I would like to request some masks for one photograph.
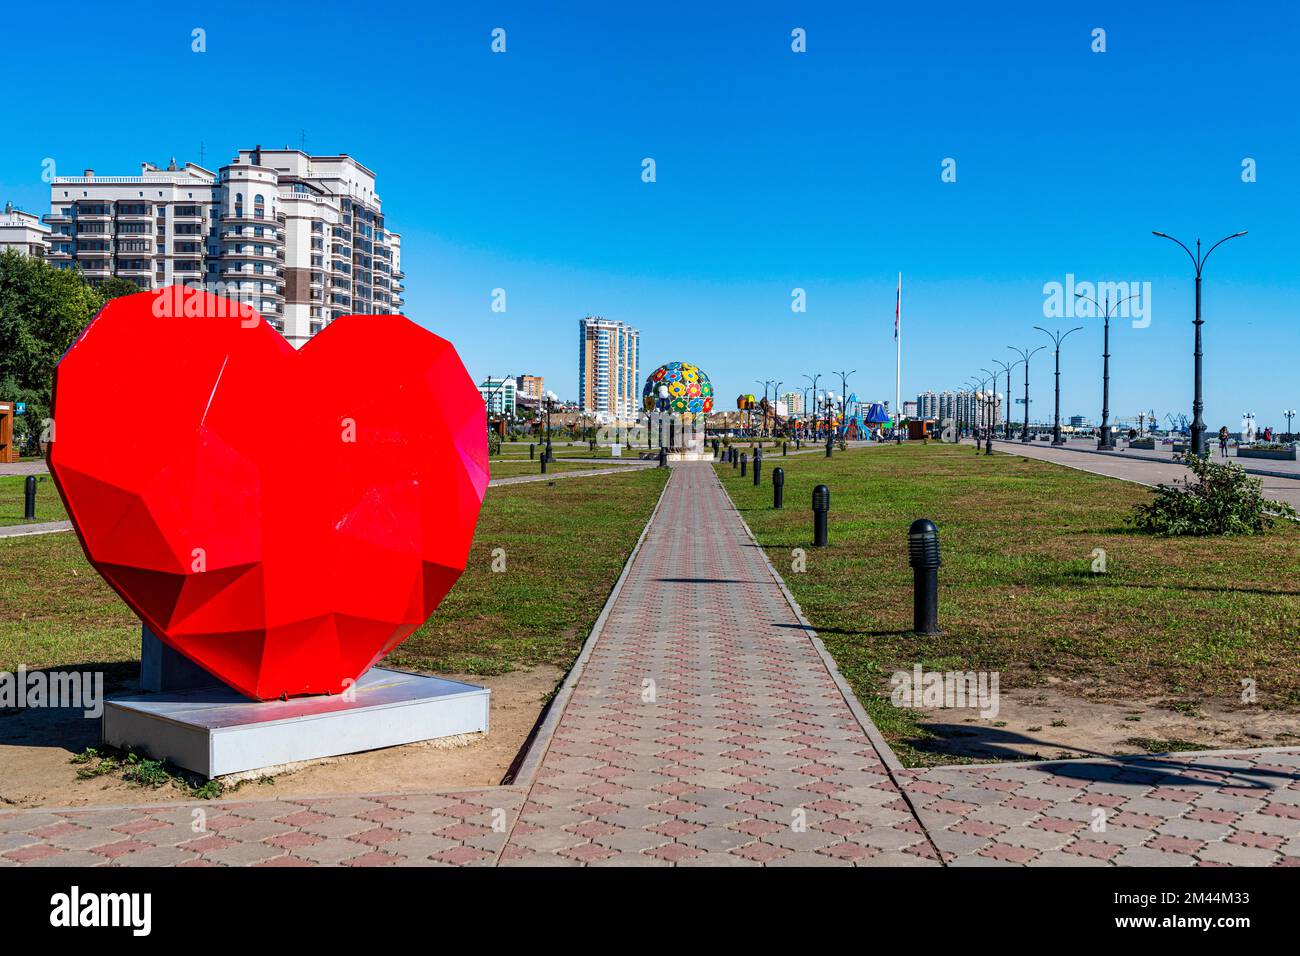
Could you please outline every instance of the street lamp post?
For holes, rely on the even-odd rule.
[[[965,393],[971,397],[965,404],[965,416],[963,426],[963,430],[969,429],[973,436],[974,433],[974,393],[979,387],[977,383],[968,380],[964,385]]]
[[[1288,424],[1287,429],[1288,440],[1293,440],[1292,423],[1293,417],[1297,414],[1295,410],[1284,410],[1283,413],[1287,419]]]
[[[1137,293],[1118,300],[1111,305],[1108,290],[1102,306],[1095,298],[1076,292],[1075,297],[1088,302],[1103,313],[1104,323],[1103,356],[1103,402],[1098,449],[1111,449],[1115,447],[1109,422],[1109,320],[1114,311],[1126,301],[1138,297]]]
[[[835,403],[835,396],[833,392],[828,390],[824,394],[826,414],[826,457],[832,457],[833,414]]]
[[[545,452],[548,462],[553,460],[553,455],[551,437],[551,416],[554,404],[558,397],[553,391],[547,391],[545,396],[546,400],[546,447]]]
[[[657,406],[660,416],[656,430],[658,439],[659,446],[664,448],[663,429],[663,417],[669,407],[669,392],[667,386],[661,384],[657,390],[658,401]]]
[[[1023,444],[1030,442],[1029,431],[1029,412],[1030,408],[1029,385],[1030,360],[1035,353],[1045,348],[1045,345],[1030,349],[1022,349],[1012,346],[1007,347],[1020,354],[1025,365],[1025,389],[1024,402],[1025,406],[1024,427],[1021,440]]]
[[[1052,445],[1059,446],[1065,443],[1061,435],[1060,416],[1060,347],[1063,340],[1075,331],[1079,331],[1083,327],[1076,327],[1063,333],[1058,330],[1053,333],[1042,327],[1036,326],[1034,328],[1045,333],[1053,340],[1055,348],[1055,404],[1053,438]],[[1110,426],[1106,426],[1108,432]]]
[[[1011,385],[1011,371],[1015,366],[1019,364],[1019,360],[1008,364],[1008,363],[996,359],[992,361],[1001,369],[1005,370],[1007,383],[1005,395],[1008,402],[1009,400]],[[1011,441],[1011,428],[1010,409],[1004,410],[1004,440]]]
[[[810,411],[809,419],[814,424],[814,432],[818,416],[818,405],[817,390],[820,373],[813,375],[804,372],[804,377],[810,380],[811,386],[811,395],[812,405],[805,405]]]
[[[768,401],[768,389],[773,384],[772,380],[763,381],[761,380],[755,380],[756,383],[762,385],[764,390],[763,423],[762,433],[766,434],[767,419]]]
[[[994,403],[996,399],[996,387],[997,373],[986,369],[979,370],[988,376],[987,382],[991,385],[991,391],[986,389],[986,400],[987,406],[985,415],[986,419],[984,438],[985,442],[985,455],[992,455],[992,435],[994,423]]]
[[[487,425],[490,430],[491,427],[491,414],[496,395],[507,383],[514,380],[514,376],[509,376],[501,379],[499,383],[488,395],[485,399],[485,408]],[[502,417],[509,419],[504,406],[504,400],[503,398],[502,409]],[[491,378],[489,375],[488,381],[490,384]]]
[[[842,388],[840,397],[841,413],[841,420],[846,428],[846,438],[847,436],[847,379],[858,370],[850,371],[839,371],[835,373],[841,378],[841,382]],[[899,413],[895,410],[895,417]]]
[[[1193,419],[1191,426],[1191,453],[1204,458],[1207,453],[1205,433],[1206,425],[1203,418],[1202,359],[1202,321],[1201,312],[1202,290],[1202,273],[1204,265],[1209,256],[1218,246],[1231,239],[1246,235],[1245,230],[1225,237],[1214,244],[1205,254],[1201,255],[1201,240],[1196,241],[1197,251],[1194,255],[1187,246],[1173,237],[1161,232],[1153,231],[1153,235],[1171,240],[1184,249],[1193,263],[1195,271],[1195,305],[1194,386]]]

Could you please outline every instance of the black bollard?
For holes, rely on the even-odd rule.
[[[782,442],[782,450],[783,456],[788,456],[788,442]]]
[[[33,521],[36,517],[35,507],[36,503],[37,477],[30,475],[26,477],[24,488],[24,519]]]
[[[731,449],[731,462],[733,469],[739,467],[739,453],[737,448],[733,447]]]
[[[829,458],[832,457],[832,443],[828,440],[826,445],[825,452],[825,456]]]
[[[720,444],[720,440],[716,438],[712,440],[712,445],[716,458],[719,454]]]
[[[529,448],[530,456],[530,460],[534,460],[536,447],[535,443],[530,443]]]
[[[829,488],[822,483],[814,488],[812,496],[812,504],[814,516],[814,547],[823,547],[828,545],[828,517],[830,497]]]
[[[746,453],[741,453],[740,458],[740,465],[739,463],[741,477],[745,477],[747,468],[747,457]]]
[[[910,526],[908,535],[909,549],[909,562],[914,572],[914,632],[922,634],[941,634],[937,619],[938,585],[938,570],[941,564],[939,538],[937,528],[931,520],[922,518],[915,521]]]
[[[753,485],[756,487],[760,485],[760,475],[762,464],[762,458],[761,453],[756,453],[753,463]]]
[[[778,467],[773,470],[772,478],[773,486],[773,509],[783,509],[783,497],[784,471],[782,467]]]
[[[659,450],[658,467],[665,468],[667,467],[667,447],[661,446]]]
[[[547,457],[545,453],[543,453],[540,459],[540,473],[544,474],[547,473]]]

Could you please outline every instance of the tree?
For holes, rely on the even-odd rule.
[[[29,446],[35,443],[50,412],[53,371],[59,359],[102,306],[105,299],[78,272],[60,269],[42,260],[9,250],[0,255],[0,397],[27,403],[27,413],[15,419],[15,442]]]
[[[132,281],[115,276],[110,276],[99,285],[96,290],[105,302],[112,299],[127,295],[135,294],[143,291],[141,287]]]

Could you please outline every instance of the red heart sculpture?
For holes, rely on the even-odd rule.
[[[174,287],[113,300],[98,314],[57,365],[50,467],[90,563],[163,641],[242,693],[257,699],[339,692],[426,621],[463,571],[488,479],[484,403],[451,344],[398,315],[349,315],[330,323],[298,351],[247,307],[205,293]]]

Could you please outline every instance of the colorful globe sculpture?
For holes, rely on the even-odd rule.
[[[713,389],[709,379],[702,369],[690,364],[681,362],[670,362],[657,368],[646,380],[643,390],[643,409],[648,413],[660,409],[659,388],[664,385],[668,391],[666,411],[680,415],[685,422],[691,422],[696,415],[706,415],[713,410]]]

